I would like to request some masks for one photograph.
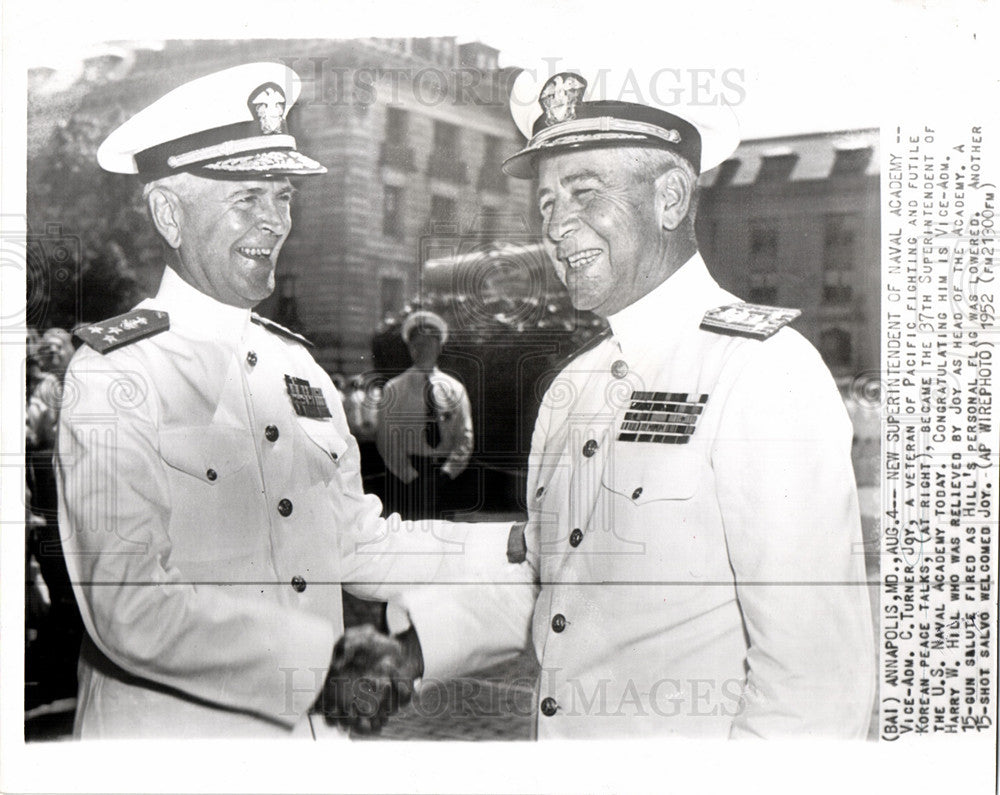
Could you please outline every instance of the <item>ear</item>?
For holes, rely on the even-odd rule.
[[[157,230],[171,248],[178,249],[181,243],[181,221],[183,214],[181,203],[178,196],[168,188],[158,187],[151,191],[148,197],[148,204],[150,215]]]
[[[662,228],[668,231],[673,231],[677,229],[688,215],[693,189],[692,181],[688,174],[680,168],[674,167],[664,172],[655,182],[656,206],[660,216],[660,223]]]

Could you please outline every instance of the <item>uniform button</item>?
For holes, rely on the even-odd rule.
[[[598,444],[595,440],[591,439],[584,444],[582,452],[585,457],[592,457],[598,449]]]
[[[338,454],[335,452],[331,452],[331,457],[334,462],[338,462],[339,458]]]
[[[249,351],[246,356],[246,360],[249,366],[254,367],[257,363],[258,359],[257,354],[253,351]]]
[[[643,491],[643,487],[637,487],[632,494],[632,500],[636,500],[642,495]]]
[[[217,473],[214,469],[210,468],[206,472],[206,476],[209,481],[215,481],[218,477]]]
[[[536,490],[535,497],[536,499],[541,498],[545,491],[545,487],[540,487]]]
[[[629,368],[626,362],[622,360],[616,360],[611,367],[611,372],[614,377],[620,380],[629,374]]]
[[[558,707],[557,701],[551,697],[547,697],[542,700],[540,707],[542,713],[546,716],[550,717],[556,714]]]
[[[579,546],[583,539],[583,535],[582,531],[578,527],[571,532],[569,539],[569,543],[574,548]]]
[[[273,425],[268,425],[265,429],[265,438],[270,442],[275,442],[279,437],[279,431],[277,427]]]
[[[286,517],[292,513],[293,505],[291,501],[287,499],[281,499],[278,504],[277,508],[280,515]]]
[[[563,614],[556,614],[552,619],[551,624],[553,631],[560,634],[566,627],[567,622]]]
[[[306,580],[302,577],[296,574],[291,580],[291,585],[293,589],[297,592],[301,593],[306,589],[307,585]]]

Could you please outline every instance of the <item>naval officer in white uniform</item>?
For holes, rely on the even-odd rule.
[[[616,84],[615,76],[567,72],[539,79],[525,71],[513,88],[512,113],[529,144],[504,165],[508,175],[538,179],[538,203],[548,253],[575,306],[607,318],[610,332],[561,371],[543,398],[532,439],[527,490],[529,517],[522,550],[511,550],[531,567],[539,597],[519,619],[530,625],[541,668],[536,719],[539,737],[865,737],[875,694],[875,654],[851,451],[852,429],[833,379],[815,349],[788,324],[798,311],[746,305],[715,283],[698,251],[694,231],[698,175],[728,157],[739,141],[729,109],[660,104],[630,95],[626,101],[601,93]],[[402,598],[418,633],[427,675],[445,675],[468,667],[467,655],[498,640],[483,600],[462,592],[445,611],[446,590],[429,588]],[[510,600],[511,621],[522,603]]]
[[[377,729],[383,718],[391,667],[377,683],[376,702],[356,703],[350,691],[338,703],[335,674],[346,664],[334,646],[342,631],[341,582],[358,596],[389,600],[409,583],[453,577],[495,582],[523,577],[524,567],[506,564],[508,526],[401,522],[397,514],[383,521],[379,501],[362,492],[357,442],[350,435],[337,391],[299,336],[250,312],[272,292],[279,252],[291,228],[291,177],[323,174],[326,168],[299,152],[284,117],[301,90],[297,75],[279,63],[238,66],[188,83],[161,98],[112,133],[97,152],[101,167],[116,173],[139,174],[151,219],[166,245],[167,263],[158,293],[125,315],[78,328],[83,344],[69,367],[58,441],[59,500],[67,563],[87,632],[81,656],[76,729],[77,737],[311,736],[313,705],[364,730]],[[500,648],[520,647],[528,639],[525,626],[515,622]],[[506,598],[496,597],[497,623],[507,623]],[[346,649],[365,652],[367,637],[355,638]],[[531,592],[522,586],[511,596],[530,605]]]

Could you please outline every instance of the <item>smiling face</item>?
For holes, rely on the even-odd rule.
[[[223,303],[246,308],[253,307],[272,293],[275,286],[275,270],[279,251],[291,228],[290,208],[293,189],[287,179],[234,181],[208,179],[187,174],[183,186],[174,192],[180,209],[177,215],[178,238],[176,248],[179,256],[178,271],[183,278],[202,292]]]
[[[566,286],[574,306],[606,317],[633,303],[661,283],[674,270],[667,255],[668,245],[657,207],[657,193],[655,181],[639,174],[624,149],[587,149],[544,156],[539,164],[539,205],[543,222],[544,243],[559,278]]]

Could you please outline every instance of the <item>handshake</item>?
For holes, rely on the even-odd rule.
[[[378,733],[387,722],[390,715],[411,701],[414,690],[414,681],[423,674],[423,660],[419,640],[413,627],[395,637],[381,633],[369,624],[349,628],[335,645],[332,662],[322,690],[312,710],[322,714],[329,725],[338,724],[360,734]]]

